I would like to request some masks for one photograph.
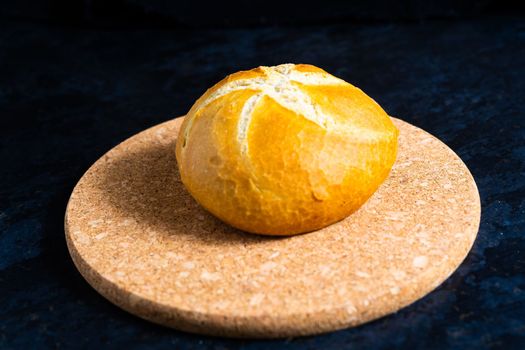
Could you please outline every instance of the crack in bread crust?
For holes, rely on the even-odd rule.
[[[232,92],[246,89],[259,91],[264,95],[268,96],[284,107],[312,121],[321,127],[326,128],[330,126],[334,123],[332,118],[321,111],[316,107],[308,95],[299,88],[294,82],[306,85],[342,85],[347,83],[342,80],[327,74],[320,73],[300,72],[293,70],[293,64],[285,64],[272,67],[260,67],[264,75],[259,77],[234,80],[223,85],[216,90],[196,107],[197,110],[204,107],[213,101]]]
[[[261,92],[252,96],[247,100],[242,109],[238,123],[237,134],[237,140],[240,146],[242,155],[246,155],[248,152],[248,144],[246,141],[249,126],[252,118],[252,113],[256,107],[259,101],[262,99],[263,95]]]
[[[284,107],[313,122],[323,129],[330,129],[334,127],[335,123],[332,117],[322,112],[319,107],[315,105],[307,93],[301,90],[297,84],[308,85],[344,85],[348,83],[327,73],[313,72],[301,72],[294,69],[295,64],[284,64],[271,67],[260,66],[261,75],[246,79],[242,78],[230,81],[217,88],[192,108],[192,112],[186,128],[185,138],[187,138],[194,119],[198,111],[219,98],[233,92],[241,90],[253,90],[257,92],[257,101],[249,99],[243,109],[243,113],[239,119],[237,134],[237,139],[241,144],[242,153],[246,152],[246,147],[240,142],[245,142],[251,119],[251,114],[260,98],[265,95],[269,97]]]

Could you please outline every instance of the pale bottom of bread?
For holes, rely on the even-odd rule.
[[[346,219],[318,231],[291,237],[267,237],[244,233],[223,223],[201,208],[184,189],[177,171],[174,148],[182,117],[151,128],[123,142],[98,160],[79,181],[70,198],[65,219],[66,238],[73,261],[86,280],[107,299],[131,313],[160,324],[191,332],[236,337],[289,337],[322,333],[357,325],[393,312],[421,298],[442,283],[461,263],[470,249],[477,234],[480,217],[480,201],[475,182],[465,165],[447,146],[426,132],[402,121],[393,119],[400,132],[398,158],[389,178],[361,209]]]

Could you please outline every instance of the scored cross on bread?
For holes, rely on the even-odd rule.
[[[273,67],[262,67],[233,74],[222,80],[198,99],[187,115],[181,130],[177,144],[177,158],[182,181],[196,200],[216,216],[236,227],[250,232],[275,235],[300,233],[320,228],[346,217],[361,206],[373,193],[386,177],[395,159],[397,146],[397,131],[388,116],[377,103],[356,87],[312,65],[285,64]]]

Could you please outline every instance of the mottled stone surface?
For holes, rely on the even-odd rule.
[[[517,19],[491,19],[459,22],[429,22],[409,24],[343,25],[291,28],[270,28],[186,31],[100,31],[9,22],[0,23],[0,105],[1,111],[0,129],[0,348],[42,347],[173,347],[195,349],[260,349],[285,345],[292,349],[337,347],[390,348],[496,347],[525,345],[525,180],[525,108],[522,101],[525,88],[525,21]],[[64,240],[63,217],[68,196],[83,172],[108,149],[144,128],[185,113],[202,91],[230,72],[263,64],[271,65],[290,61],[316,64],[362,88],[389,112],[436,135],[461,156],[477,180],[482,202],[481,228],[472,252],[457,272],[433,293],[399,313],[357,328],[315,337],[276,341],[238,341],[192,335],[157,326],[127,314],[103,299],[83,280],[70,261]]]

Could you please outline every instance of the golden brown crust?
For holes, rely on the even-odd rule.
[[[274,67],[261,67],[232,74],[211,88],[197,101],[188,114],[180,131],[176,152],[182,182],[197,201],[216,216],[236,227],[250,232],[275,235],[293,234],[315,230],[342,219],[358,209],[375,191],[387,176],[395,160],[397,147],[397,130],[382,108],[359,89],[312,65],[282,65]]]

